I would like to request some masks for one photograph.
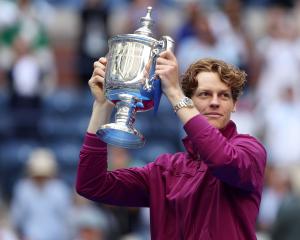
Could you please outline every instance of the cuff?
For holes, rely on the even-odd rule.
[[[187,121],[183,127],[186,132],[188,136],[192,136],[196,134],[198,134],[204,130],[211,127],[211,126],[208,122],[205,117],[204,117],[200,114],[197,115],[193,117],[188,121]],[[196,132],[194,131],[197,130]]]
[[[107,144],[98,138],[96,134],[89,133],[87,132],[84,139],[83,146],[85,148],[93,149],[95,150],[99,150],[106,149],[107,148]]]

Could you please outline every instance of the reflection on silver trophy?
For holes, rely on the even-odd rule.
[[[154,22],[151,17],[152,7],[148,7],[146,16],[141,18],[141,27],[132,34],[117,35],[108,40],[109,50],[107,57],[107,61],[105,80],[105,90],[106,98],[115,104],[116,111],[115,116],[115,122],[104,125],[96,132],[100,139],[109,144],[127,148],[138,148],[143,146],[145,142],[143,135],[138,131],[134,127],[135,116],[137,111],[145,111],[153,108],[156,100],[155,96],[160,95],[160,89],[159,80],[155,74],[155,69],[156,59],[159,53],[167,49],[173,49],[174,41],[168,36],[164,36],[159,40],[154,39],[151,29]],[[146,65],[151,64],[148,77],[145,75],[146,71]]]

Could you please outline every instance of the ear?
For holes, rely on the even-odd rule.
[[[236,103],[235,101],[233,108],[232,113],[235,112],[236,112]]]

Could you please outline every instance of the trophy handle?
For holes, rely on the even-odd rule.
[[[172,50],[170,51],[174,52],[174,48],[175,42],[171,37],[167,36],[163,36],[161,41],[162,41],[163,46],[162,49],[165,50]]]
[[[173,52],[174,52],[174,48],[175,42],[171,37],[167,36],[163,36],[162,39],[156,42],[152,51],[152,64],[150,68],[149,76],[150,76],[148,80],[147,78],[144,86],[144,90],[145,90],[148,92],[152,92],[153,90],[154,84],[152,83],[156,80],[160,80],[159,75],[158,77],[155,73],[156,64],[156,60],[161,52],[165,51],[166,50],[170,50]]]

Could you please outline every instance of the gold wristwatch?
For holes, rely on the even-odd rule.
[[[177,112],[179,109],[184,108],[192,108],[194,107],[194,103],[193,102],[190,98],[186,97],[183,97],[173,108],[174,112]]]

